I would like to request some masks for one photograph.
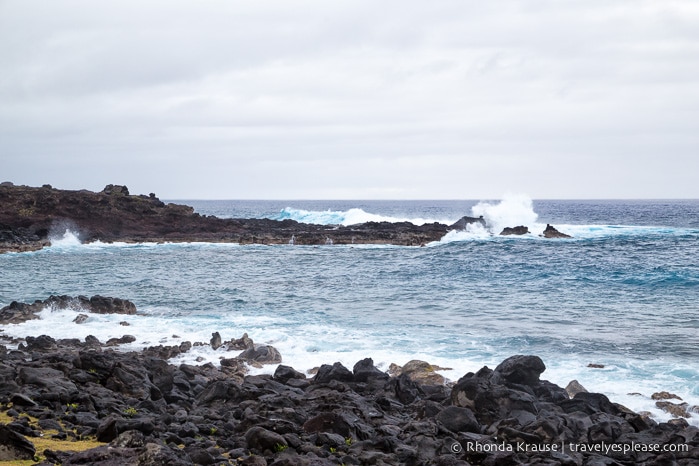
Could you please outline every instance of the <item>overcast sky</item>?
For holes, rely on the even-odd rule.
[[[535,198],[699,198],[699,1],[606,0],[302,1],[283,0],[135,1],[0,0],[0,180],[37,186],[47,183],[59,188],[100,190],[108,183],[127,185],[133,194],[154,192],[164,199],[494,199],[507,192],[523,193]]]

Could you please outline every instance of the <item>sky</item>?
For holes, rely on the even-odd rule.
[[[132,0],[0,0],[0,182],[99,191],[107,184],[126,184],[132,194],[154,193],[165,199],[496,199],[507,193],[522,193],[536,199],[659,198],[699,198],[699,2],[666,0],[438,0],[432,1]]]

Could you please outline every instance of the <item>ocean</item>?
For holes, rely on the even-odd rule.
[[[510,196],[498,201],[175,201],[193,206],[198,213],[223,217],[294,219],[301,222],[345,225],[370,221],[454,222],[464,215],[484,217],[490,227],[451,232],[439,241],[422,247],[355,245],[349,246],[247,245],[202,243],[156,244],[81,244],[78,231],[57,232],[51,247],[35,252],[0,254],[0,308],[15,300],[29,303],[53,294],[114,296],[135,302],[139,315],[93,315],[81,326],[72,322],[78,312],[67,310],[43,311],[41,320],[2,327],[4,336],[50,335],[56,338],[97,336],[101,341],[131,333],[137,340],[123,349],[209,340],[217,330],[225,341],[247,333],[257,343],[272,344],[282,353],[283,363],[302,371],[338,361],[351,369],[356,362],[370,356],[380,369],[419,358],[446,369],[440,372],[452,381],[485,365],[492,367],[513,354],[535,354],[542,358],[548,368],[541,377],[564,387],[574,378],[587,388],[637,411],[649,411],[660,421],[670,417],[656,408],[649,395],[662,389],[676,394],[691,406],[699,404],[699,200],[570,201],[531,200],[524,196]],[[199,345],[172,362],[202,363],[236,355]],[[519,237],[496,235],[504,226],[527,225],[532,233]],[[548,222],[573,239],[544,239],[539,236]],[[272,373],[274,365],[251,371]],[[699,412],[688,421],[699,426]]]

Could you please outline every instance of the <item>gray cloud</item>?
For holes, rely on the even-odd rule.
[[[133,192],[155,192],[165,198],[494,198],[509,190],[547,198],[645,197],[699,197],[699,187],[692,174],[699,172],[699,6],[693,1],[543,1],[335,2],[233,1],[203,2],[66,1],[43,2],[0,0],[0,178],[26,184],[50,183],[58,187],[100,189],[107,183],[126,183]]]

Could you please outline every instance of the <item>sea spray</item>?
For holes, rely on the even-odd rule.
[[[505,227],[526,226],[532,231],[537,225],[538,214],[534,210],[532,201],[528,196],[521,194],[506,194],[502,200],[495,204],[487,202],[481,202],[472,207],[472,213],[474,217],[483,216],[490,231],[494,234],[499,234]]]
[[[346,226],[360,224],[370,222],[388,222],[392,223],[405,222],[409,222],[415,225],[422,225],[436,222],[446,224],[452,223],[456,220],[439,220],[420,217],[394,216],[383,215],[371,213],[359,208],[353,208],[343,211],[335,210],[315,211],[286,207],[280,211],[277,215],[270,217],[274,220],[281,220],[290,219],[302,223],[325,225],[341,225]]]

